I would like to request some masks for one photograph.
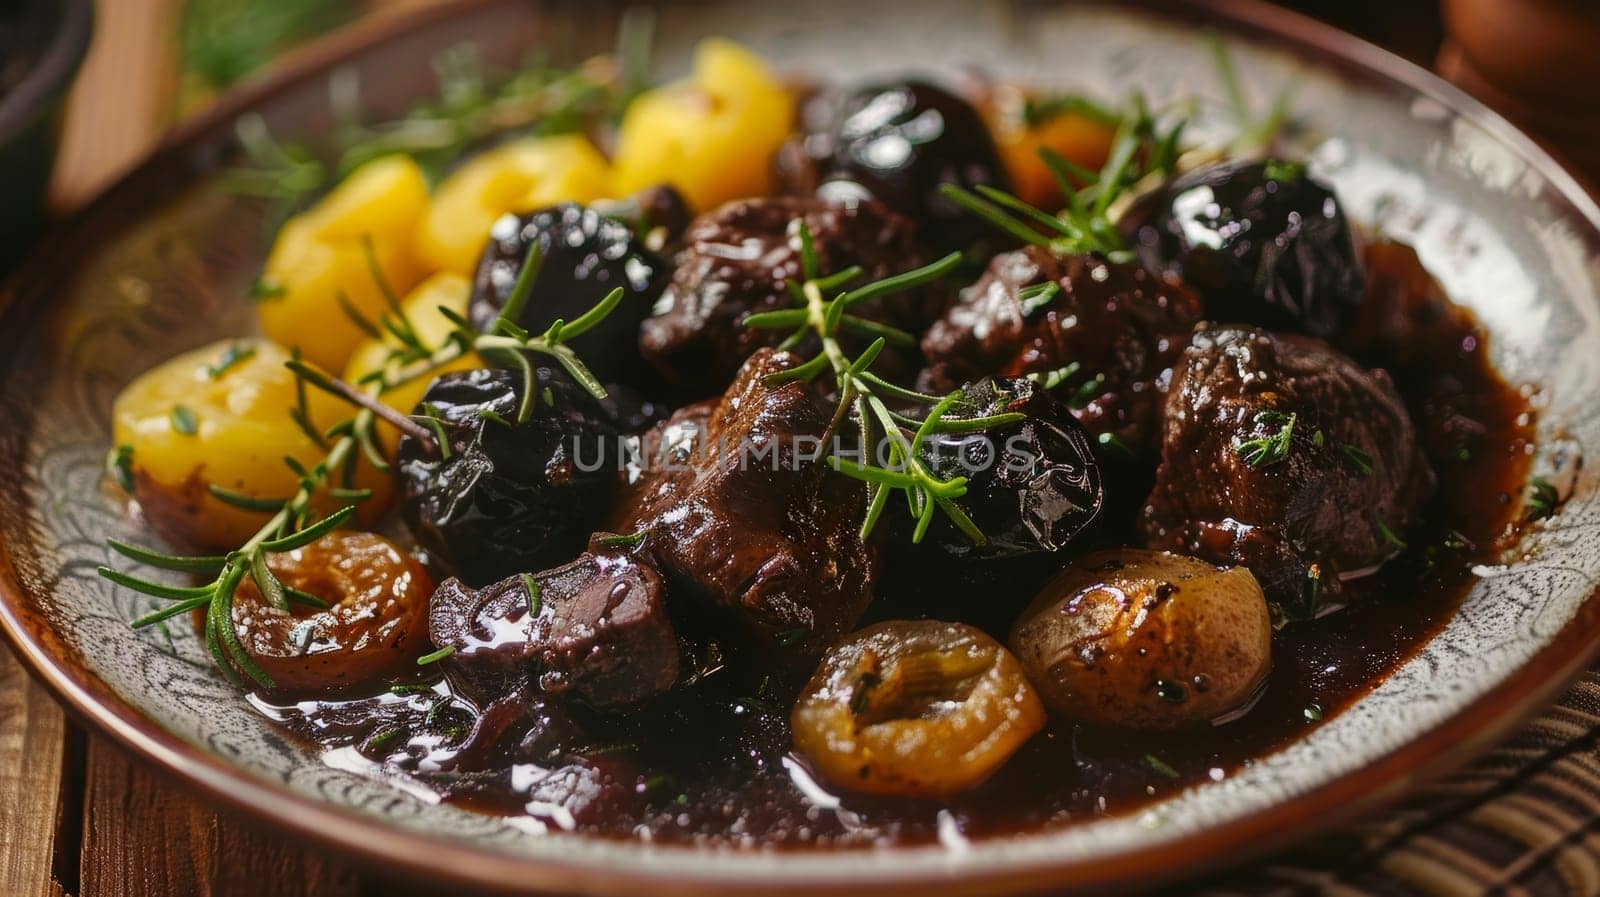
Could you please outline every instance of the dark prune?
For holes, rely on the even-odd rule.
[[[1229,323],[1247,323],[1282,331],[1298,331],[1331,340],[1351,326],[1366,283],[1352,232],[1337,196],[1326,186],[1309,176],[1303,164],[1276,160],[1227,162],[1183,174],[1135,208],[1127,220],[1142,261],[1151,268],[1175,273],[1204,297],[1208,319]]]
[[[402,437],[397,454],[402,513],[420,544],[443,559],[464,580],[477,586],[516,573],[568,560],[580,552],[613,491],[617,430],[590,395],[553,370],[539,370],[539,393],[529,421],[516,423],[523,387],[522,374],[505,371],[476,370],[447,374],[432,384],[424,395],[423,408],[440,419],[449,442],[447,454],[412,436]]]
[[[639,324],[648,315],[671,275],[668,263],[641,243],[631,223],[580,205],[568,203],[497,221],[475,276],[468,318],[480,331],[489,328],[509,300],[532,242],[539,239],[544,257],[527,303],[515,323],[533,332],[541,332],[558,318],[571,321],[591,308],[617,286],[625,289],[623,301],[604,321],[569,344],[600,379],[635,383],[642,366],[634,346]]]
[[[1065,406],[1051,398],[1039,384],[1027,379],[987,378],[962,388],[962,396],[945,415],[944,420],[973,419],[1014,412],[1027,415],[1022,421],[973,433],[933,434],[924,444],[923,459],[942,478],[967,477],[967,494],[958,502],[986,537],[986,544],[975,545],[952,525],[940,522],[930,534],[946,551],[960,556],[989,558],[1058,551],[1098,517],[1104,498],[1100,469],[1086,432]]]
[[[816,195],[833,202],[849,202],[871,197],[920,222],[930,242],[942,249],[961,248],[986,232],[986,225],[939,194],[940,184],[953,183],[969,188],[980,184],[1008,190],[1009,183],[993,139],[981,115],[971,104],[945,89],[925,82],[911,81],[863,88],[838,99],[827,131],[808,136],[805,145],[820,181]]]

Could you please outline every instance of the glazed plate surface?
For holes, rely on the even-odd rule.
[[[77,712],[179,777],[284,829],[408,872],[505,888],[594,893],[835,892],[931,893],[1129,886],[1186,874],[1299,838],[1460,762],[1548,701],[1593,656],[1600,577],[1600,515],[1592,475],[1573,475],[1574,460],[1600,440],[1600,211],[1580,186],[1522,135],[1460,94],[1380,51],[1278,12],[1009,2],[715,3],[670,8],[657,19],[660,73],[680,73],[696,38],[723,33],[749,44],[781,68],[838,81],[911,71],[953,74],[965,66],[1111,98],[1139,86],[1157,103],[1198,94],[1202,126],[1223,133],[1228,124],[1203,28],[1216,28],[1263,105],[1286,79],[1299,81],[1296,108],[1309,126],[1315,171],[1335,183],[1356,221],[1413,244],[1456,300],[1474,309],[1491,334],[1495,361],[1508,379],[1537,391],[1541,469],[1571,498],[1556,518],[1530,533],[1505,565],[1485,569],[1457,615],[1377,689],[1294,744],[1226,777],[1141,810],[1023,837],[879,851],[797,852],[672,847],[561,836],[533,820],[477,815],[324,760],[269,725],[220,677],[187,627],[136,632],[126,625],[150,600],[98,579],[95,568],[112,560],[105,538],[148,539],[101,482],[111,398],[132,376],[171,355],[251,328],[247,290],[267,247],[261,206],[241,201],[222,186],[236,116],[258,112],[280,137],[315,135],[330,127],[329,80],[358,84],[367,111],[390,116],[434,88],[424,58],[466,41],[507,67],[540,44],[570,58],[608,49],[617,19],[613,8],[571,15],[533,3],[485,0],[335,40],[176,135],[154,158],[58,236],[0,298],[0,619],[24,659]]]

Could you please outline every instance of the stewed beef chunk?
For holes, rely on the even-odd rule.
[[[638,240],[633,223],[577,204],[566,203],[519,216],[505,216],[495,223],[475,277],[469,315],[473,326],[487,330],[509,301],[533,242],[540,243],[542,258],[529,297],[515,323],[533,332],[541,332],[558,318],[570,321],[587,311],[618,286],[626,290],[621,303],[600,324],[570,341],[573,349],[600,379],[635,383],[640,367],[633,346],[639,324],[649,313],[670,276],[669,264]]]
[[[1134,450],[1152,444],[1158,433],[1162,383],[1202,315],[1198,298],[1183,286],[1130,264],[1115,264],[1100,256],[1085,254],[1062,257],[1038,246],[996,255],[985,274],[931,326],[922,341],[930,386],[939,392],[984,376],[1016,377],[1065,370],[1052,391],[1072,406],[1074,416],[1096,437],[1110,433]]]
[[[856,265],[863,269],[862,283],[912,268],[924,262],[911,221],[876,203],[836,207],[815,199],[770,198],[735,201],[697,218],[688,229],[672,280],[658,303],[655,314],[644,321],[639,334],[639,351],[691,395],[703,397],[726,385],[753,350],[781,342],[787,333],[747,328],[743,322],[750,314],[795,306],[785,282],[802,279],[798,221],[803,219],[812,236],[821,274],[831,274]],[[914,291],[864,303],[851,311],[901,328],[919,330],[936,312],[930,292]]]
[[[671,583],[674,595],[694,599],[712,618],[731,622],[748,637],[742,641],[779,659],[811,660],[836,637],[850,629],[869,602],[876,559],[873,549],[857,536],[865,505],[862,484],[835,473],[817,459],[823,450],[819,440],[830,422],[830,409],[800,381],[769,387],[762,380],[795,364],[790,354],[763,348],[751,357],[721,400],[683,408],[645,440],[644,471],[613,530],[620,532],[648,531],[647,548]]]
[[[967,478],[967,492],[958,503],[984,533],[987,540],[979,546],[944,520],[933,531],[933,538],[951,555],[977,557],[1001,557],[1060,550],[1097,517],[1104,499],[1100,471],[1087,436],[1065,406],[1051,398],[1040,385],[1026,379],[988,378],[962,388],[962,397],[945,413],[943,420],[979,419],[1004,414],[1024,414],[1020,421],[977,432],[938,433],[926,438],[923,454],[930,467],[943,479]]]
[[[1361,299],[1365,279],[1351,229],[1337,196],[1326,186],[1311,177],[1302,163],[1278,160],[1226,162],[1184,174],[1137,205],[1123,220],[1143,260],[1152,269],[1177,273],[1203,296],[1210,319],[1243,323],[1335,339],[1349,327]]]
[[[404,436],[398,445],[397,462],[402,514],[415,538],[469,584],[484,584],[522,570],[532,569],[575,556],[590,534],[614,488],[616,464],[609,462],[618,446],[614,417],[559,371],[539,369],[540,394],[528,421],[516,421],[524,389],[522,373],[482,370],[446,374],[430,386],[423,396],[423,409],[440,420],[449,445],[441,452],[433,441]]]
[[[553,570],[513,576],[476,591],[451,578],[437,589],[430,603],[430,636],[437,646],[455,648],[449,659],[453,667],[493,674],[526,669],[539,693],[551,696],[570,694],[595,708],[635,703],[670,688],[679,676],[679,648],[676,633],[668,616],[662,579],[650,562],[597,544],[596,550]]]
[[[1141,523],[1147,544],[1225,564],[1249,566],[1281,614],[1296,620],[1336,605],[1341,578],[1364,574],[1398,552],[1405,529],[1418,522],[1434,484],[1432,471],[1419,448],[1410,418],[1385,371],[1367,371],[1317,338],[1241,328],[1225,328],[1197,333],[1176,371],[1167,401],[1161,466]]]

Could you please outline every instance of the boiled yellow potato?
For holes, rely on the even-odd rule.
[[[465,276],[452,272],[440,272],[423,281],[403,301],[402,308],[420,341],[431,349],[443,345],[454,325],[439,310],[441,306],[465,318],[472,284]],[[382,397],[384,402],[404,414],[412,414],[432,380],[446,372],[486,367],[485,363],[474,354],[445,365],[429,376],[417,379],[385,392]],[[355,351],[344,373],[346,382],[356,383],[369,374],[383,367],[391,352],[400,347],[398,340],[386,332],[384,340],[368,339]],[[392,458],[400,435],[390,424],[379,422],[378,433],[388,453]]]
[[[417,235],[417,254],[433,269],[472,275],[495,221],[507,212],[527,212],[567,201],[585,203],[608,196],[611,189],[611,170],[606,160],[584,135],[562,135],[518,140],[477,155],[445,179],[437,189]]]
[[[775,80],[757,56],[729,40],[713,38],[701,42],[696,50],[691,78],[645,92],[633,100],[622,120],[614,162],[617,192],[623,196],[664,182],[674,185],[696,210],[707,210],[732,199],[767,194],[773,191],[772,157],[792,129],[795,103],[791,94]]]
[[[371,161],[352,172],[316,206],[286,222],[278,234],[261,276],[265,291],[257,309],[263,334],[282,345],[299,347],[307,359],[326,370],[342,371],[351,352],[365,338],[361,328],[340,308],[340,295],[369,322],[375,322],[388,310],[382,289],[363,244],[370,238],[374,260],[387,288],[402,296],[426,273],[414,250],[415,231],[427,208],[427,184],[421,171],[409,157],[391,156]]]
[[[282,460],[291,456],[309,469],[326,455],[289,416],[296,403],[296,376],[283,365],[291,353],[268,340],[225,340],[180,355],[140,375],[117,396],[113,408],[114,438],[141,510],[158,533],[171,542],[201,550],[226,551],[239,547],[265,523],[272,512],[245,510],[226,503],[209,493],[211,484],[256,498],[284,499],[298,490],[298,478]],[[387,503],[392,489],[389,476],[361,461],[354,485],[375,492],[361,507],[362,520],[376,520]],[[311,388],[307,396],[310,417],[319,430],[351,415],[354,409],[338,399]],[[325,513],[348,503],[328,494],[317,497],[313,506]]]

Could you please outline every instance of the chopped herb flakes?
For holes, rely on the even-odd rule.
[[[236,342],[231,344],[221,355],[216,363],[207,366],[206,370],[209,377],[214,380],[218,379],[232,367],[256,355],[256,348],[246,343]]]
[[[170,421],[174,430],[184,435],[195,435],[198,431],[198,420],[194,412],[185,405],[180,404],[174,406],[169,415]]]
[[[1180,777],[1180,773],[1174,768],[1160,758],[1151,753],[1144,756],[1144,763],[1150,770],[1170,779],[1176,779]]]
[[[123,444],[117,446],[110,451],[106,459],[106,470],[116,481],[123,490],[130,493],[134,490],[135,482],[132,467],[133,449],[131,445]]]
[[[1237,442],[1233,448],[1248,466],[1256,468],[1270,466],[1286,459],[1290,453],[1292,436],[1297,416],[1294,412],[1287,415],[1271,410],[1265,410],[1256,414],[1252,420],[1259,425],[1270,426],[1277,425],[1279,429],[1267,435]]]
[[[1532,522],[1552,516],[1559,504],[1559,495],[1553,485],[1541,476],[1535,476],[1530,481],[1530,491],[1525,503],[1527,521]]]

